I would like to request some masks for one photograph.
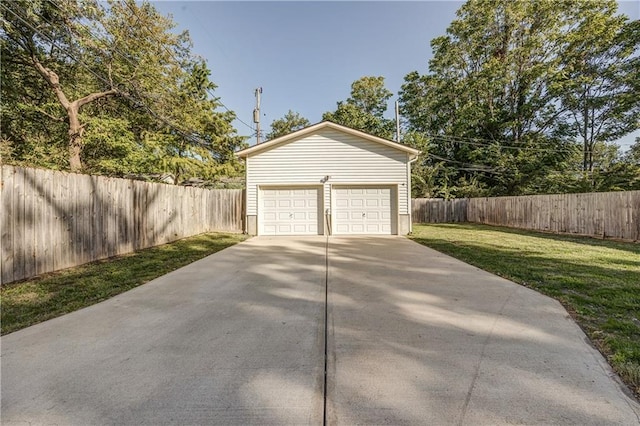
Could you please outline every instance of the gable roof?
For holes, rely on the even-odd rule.
[[[364,139],[373,142],[388,146],[410,154],[412,158],[416,157],[420,154],[419,150],[410,147],[397,142],[382,138],[354,129],[328,121],[322,121],[322,122],[312,125],[285,135],[245,149],[237,152],[236,155],[241,158],[245,158],[250,155],[255,154],[273,147],[277,145],[282,144],[297,138],[306,136],[323,129],[331,129]]]

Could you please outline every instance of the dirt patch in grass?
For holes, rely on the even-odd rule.
[[[199,235],[125,255],[90,263],[41,276],[30,280],[5,285],[0,289],[1,327],[2,334],[6,334],[55,317],[86,307],[124,292],[172,271],[244,240],[245,236],[238,234],[212,234]]]

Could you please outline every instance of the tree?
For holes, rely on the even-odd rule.
[[[0,39],[2,49],[0,65],[2,78],[0,78],[0,108],[1,114],[0,125],[1,129],[0,154],[3,163],[34,165],[51,168],[59,168],[60,164],[68,164],[67,132],[68,128],[63,115],[60,111],[60,104],[46,84],[32,66],[26,66],[16,61],[17,58],[8,53],[4,41]]]
[[[64,2],[61,7],[47,1],[37,1],[29,2],[20,1],[9,3],[4,3],[2,12],[4,33],[2,39],[3,58],[11,52],[12,62],[33,67],[48,85],[65,111],[67,116],[69,138],[68,143],[69,166],[73,172],[82,168],[80,157],[84,127],[80,121],[80,110],[86,105],[105,97],[116,95],[118,91],[113,84],[87,90],[84,94],[71,97],[73,92],[61,81],[59,68],[63,67],[67,58],[74,58],[74,53],[81,49],[81,44],[74,35],[80,22],[84,19],[93,19],[102,13],[96,4]]]
[[[626,153],[622,155],[616,166],[622,170],[617,171],[615,169],[612,174],[615,173],[621,190],[640,190],[640,137],[637,137],[634,142]]]
[[[631,164],[640,167],[640,137],[636,137],[635,142],[631,145],[629,149],[625,155],[625,160]]]
[[[274,120],[271,124],[271,131],[266,136],[267,139],[274,139],[278,137],[283,136],[297,130],[299,130],[312,124],[305,118],[299,115],[299,113],[289,110],[282,118]]]
[[[57,1],[38,0],[30,2],[14,2],[1,4],[4,31],[1,36],[3,60],[3,81],[6,72],[14,86],[2,85],[2,96],[9,101],[2,106],[2,137],[9,147],[6,155],[14,161],[49,166],[43,156],[50,151],[59,155],[60,131],[66,124],[68,130],[67,149],[68,169],[96,173],[119,174],[170,171],[178,178],[192,174],[203,176],[219,172],[230,173],[238,167],[233,151],[244,143],[232,127],[233,112],[216,112],[221,105],[212,93],[216,87],[209,79],[210,73],[205,63],[191,52],[191,43],[187,33],[174,34],[175,23],[169,18],[160,15],[149,2],[137,3],[131,0],[110,2],[106,8],[94,0],[78,2],[69,0]],[[5,118],[18,116],[28,113],[30,128],[37,130],[36,135],[24,133]],[[43,129],[33,122],[48,121]],[[35,146],[36,157],[28,152]],[[46,149],[47,142],[56,149]],[[52,167],[64,168],[59,162]]]
[[[394,120],[386,119],[383,115],[387,108],[387,103],[393,94],[384,85],[384,77],[365,76],[353,82],[351,86],[351,96],[345,101],[341,101],[337,103],[337,109],[332,112],[327,112],[323,114],[323,119],[337,123],[381,137],[389,139],[393,138],[394,126]]]
[[[175,184],[186,178],[195,177],[210,179],[217,175],[236,175],[239,169],[238,161],[233,153],[244,144],[244,138],[237,136],[231,124],[236,115],[232,112],[214,113],[219,104],[217,100],[210,98],[208,92],[217,88],[209,79],[210,72],[203,61],[194,61],[186,67],[188,72],[178,87],[175,101],[180,108],[168,108],[166,114],[173,123],[180,123],[181,128],[177,129],[172,125],[160,122],[157,127],[146,131],[145,136],[148,146],[153,148],[148,160],[162,164],[162,170],[173,173]],[[183,129],[190,129],[188,134],[183,133]]]
[[[351,104],[365,113],[377,117],[382,117],[387,108],[387,103],[393,94],[384,86],[384,77],[380,76],[376,77],[369,76],[365,76],[353,82],[351,86],[351,97],[347,99],[347,103]]]
[[[616,15],[617,3],[613,0],[605,2],[579,2],[571,12],[576,28],[568,34],[561,65],[563,89],[561,95],[562,103],[570,112],[572,127],[582,141],[583,150],[582,171],[591,172],[598,159],[594,157],[596,144],[612,142],[640,127],[640,104],[638,76],[640,72],[640,22],[636,21],[628,22],[627,18],[621,15]]]
[[[204,61],[190,52],[191,42],[187,33],[173,34],[175,23],[169,18],[161,16],[150,3],[142,3],[139,7],[132,1],[113,3],[110,8],[110,19],[105,21],[105,28],[112,35],[114,58],[119,59],[126,55],[128,60],[113,60],[121,67],[119,75],[129,76],[126,86],[130,91],[126,98],[134,109],[142,110],[143,114],[137,118],[146,129],[142,139],[150,145],[152,153],[149,159],[162,165],[162,170],[173,174],[176,183],[187,177],[210,178],[217,174],[236,174],[239,167],[234,151],[244,145],[244,139],[238,136],[231,123],[235,117],[234,112],[215,112],[222,104],[211,95],[217,86],[210,81],[210,71]]]
[[[417,132],[409,131],[404,134],[403,143],[421,151],[421,153],[412,165],[411,170],[411,181],[412,185],[411,192],[413,197],[418,198],[436,198],[438,190],[436,180],[438,173],[441,168],[441,164],[432,164],[429,160],[429,152],[431,148],[431,140],[422,134]]]
[[[400,95],[402,112],[408,122],[408,129],[428,135],[432,140],[431,154],[445,160],[449,178],[455,188],[475,191],[479,189],[487,195],[506,195],[537,192],[550,174],[568,167],[578,149],[574,139],[576,129],[571,120],[570,110],[562,97],[574,89],[567,79],[567,67],[579,49],[577,40],[589,40],[588,26],[580,25],[583,21],[600,17],[600,23],[607,28],[607,17],[614,5],[601,2],[555,2],[543,0],[532,2],[515,2],[504,0],[482,0],[465,3],[457,12],[458,18],[451,23],[446,34],[431,41],[434,55],[429,64],[429,72],[424,75],[414,72],[407,75]],[[468,182],[476,182],[478,186],[469,187]],[[432,157],[431,164],[442,161]],[[461,191],[456,196],[467,195]]]

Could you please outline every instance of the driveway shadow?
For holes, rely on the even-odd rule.
[[[422,246],[401,238],[333,238],[331,242],[329,283],[331,328],[330,333],[331,363],[329,387],[330,421],[337,424],[622,424],[638,422],[637,412],[629,407],[633,402],[623,392],[603,358],[585,342],[586,338],[559,303],[537,293]]]
[[[20,422],[78,424],[321,424],[323,414],[325,274],[325,238],[254,238],[213,255],[107,301],[2,337],[2,407],[3,423]],[[329,238],[329,338],[327,424],[500,424],[511,423],[632,424],[638,420],[599,354],[584,342],[585,337],[556,301],[402,238]]]

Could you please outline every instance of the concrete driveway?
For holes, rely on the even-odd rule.
[[[585,336],[557,302],[400,237],[330,237],[327,263],[325,238],[253,238],[100,304],[2,337],[2,424],[322,424],[325,417],[327,424],[640,424],[640,406],[628,396],[600,354],[589,345]],[[327,395],[325,408],[325,284],[328,288]]]

